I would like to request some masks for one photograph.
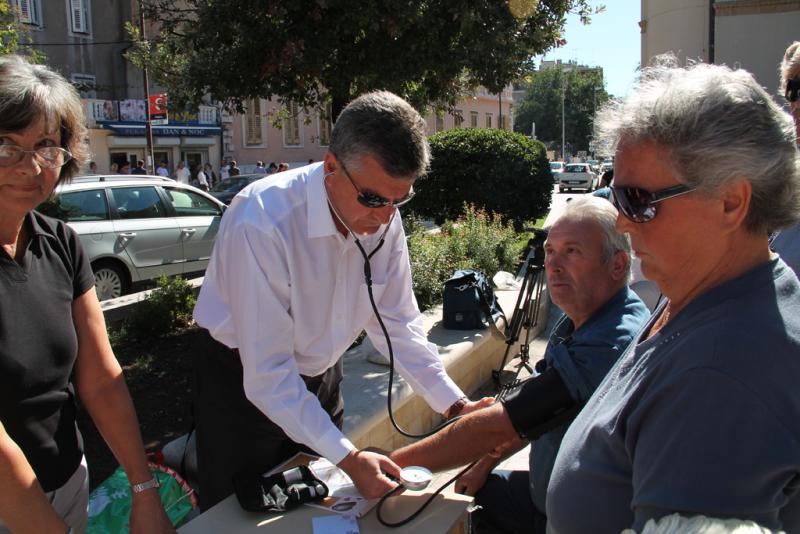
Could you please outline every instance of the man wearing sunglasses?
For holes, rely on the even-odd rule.
[[[361,96],[349,104],[339,116],[332,131],[330,149],[323,162],[280,173],[252,184],[235,197],[224,217],[194,313],[196,321],[210,333],[197,359],[195,397],[201,508],[206,509],[232,492],[231,476],[240,471],[264,472],[300,451],[313,451],[345,469],[363,496],[374,499],[396,485],[386,474],[399,478],[399,468],[386,456],[358,449],[342,434],[343,408],[339,385],[342,378],[342,355],[364,329],[384,355],[387,347],[367,292],[371,291],[392,343],[398,371],[434,410],[450,417],[474,407],[445,372],[435,345],[428,343],[412,291],[407,244],[397,208],[412,199],[414,180],[424,172],[430,160],[424,121],[410,105],[392,93],[378,92]],[[369,256],[371,289],[365,283],[362,247]]]
[[[787,48],[780,69],[780,86],[793,117],[797,134],[800,138],[800,41],[796,41]],[[800,223],[780,231],[773,235],[771,241],[771,249],[779,254],[782,258],[796,273],[800,273]]]

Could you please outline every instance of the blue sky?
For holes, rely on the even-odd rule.
[[[637,74],[636,70],[639,65],[641,44],[638,23],[640,19],[641,7],[641,0],[605,0],[606,11],[592,16],[592,24],[582,25],[578,17],[572,14],[568,17],[564,36],[568,42],[564,47],[552,50],[536,60],[537,66],[542,58],[549,60],[561,59],[563,61],[573,60],[589,66],[599,66],[603,68],[607,91],[616,96],[625,96],[631,88]],[[592,2],[596,5],[600,2]]]

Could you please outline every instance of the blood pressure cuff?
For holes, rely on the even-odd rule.
[[[521,437],[533,441],[549,431],[573,420],[584,404],[574,400],[570,394],[559,373],[554,368],[550,367],[539,375],[524,382],[512,391],[502,400],[510,419],[513,427]]]
[[[328,494],[328,488],[322,481],[315,477],[312,471],[304,464],[270,476],[252,472],[240,472],[233,476],[233,483],[236,496],[242,508],[248,511],[278,513],[285,512],[294,508],[300,504],[324,499]]]

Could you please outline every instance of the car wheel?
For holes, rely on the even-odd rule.
[[[129,284],[126,275],[118,265],[108,262],[104,262],[95,265],[93,269],[96,282],[96,290],[98,298],[101,301],[119,297],[127,293]]]

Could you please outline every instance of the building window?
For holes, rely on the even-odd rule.
[[[261,106],[261,102],[259,98],[250,99],[245,110],[245,145],[259,145],[263,144],[262,124]]]
[[[41,7],[40,0],[11,0],[10,4],[12,7],[16,7],[19,11],[20,22],[36,26],[42,26]]]
[[[283,121],[283,134],[284,146],[291,147],[301,146],[300,117],[299,107],[296,102],[290,102],[288,106],[288,116]]]
[[[470,127],[473,128],[477,128],[478,126],[479,113],[476,111],[471,111],[470,114]]]
[[[486,113],[485,116],[485,128],[492,128],[492,121],[493,117],[492,113]]]
[[[463,114],[462,110],[458,109],[453,110],[454,128],[459,128],[463,126]]]
[[[72,32],[82,34],[90,34],[90,21],[89,17],[90,11],[89,0],[69,0],[69,7]]]
[[[74,73],[70,77],[73,84],[76,88],[82,98],[88,99],[92,99],[96,98],[96,77],[93,75]]]
[[[498,127],[501,129],[506,129],[507,116],[505,115],[500,115],[499,118],[499,123]]]
[[[439,132],[444,130],[444,120],[443,116],[437,114],[436,116],[435,123],[435,132]]]
[[[331,126],[331,122],[330,118],[332,114],[331,102],[328,102],[323,110],[318,110],[318,122],[317,120],[319,142],[320,146],[327,146],[330,144]]]

